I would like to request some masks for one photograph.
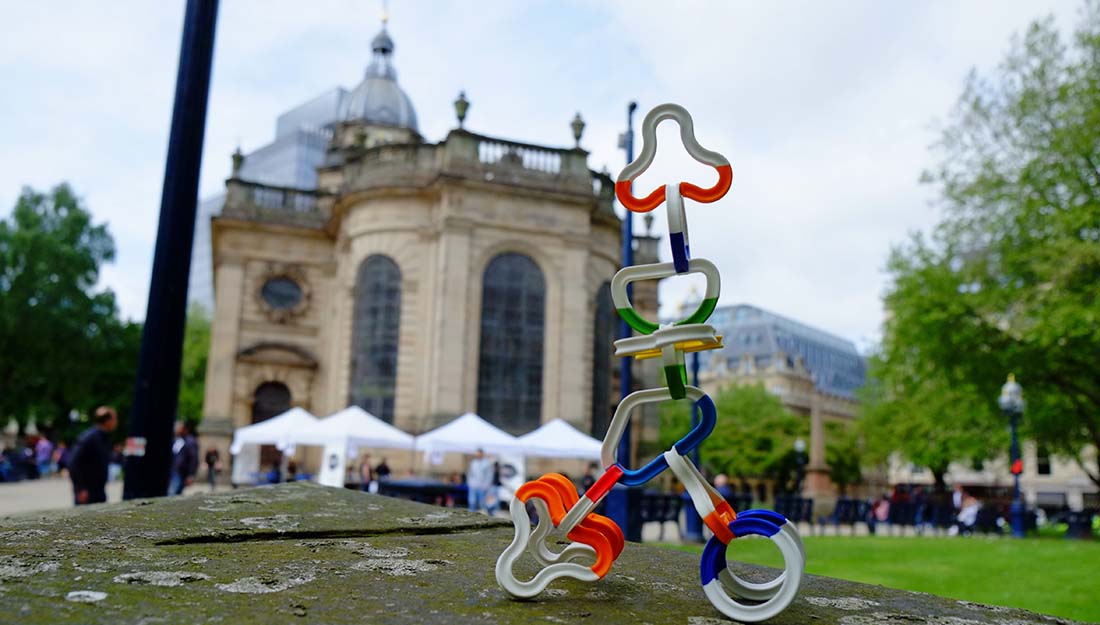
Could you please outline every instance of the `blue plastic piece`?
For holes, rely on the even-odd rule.
[[[780,527],[775,524],[760,518],[743,518],[739,516],[736,520],[730,523],[729,527],[736,537],[748,535],[758,535],[768,537],[772,536],[780,531]]]
[[[781,527],[789,521],[781,514],[772,510],[760,509],[752,509],[741,512],[737,512],[737,518],[742,519],[757,518],[765,520],[777,526]]]
[[[668,468],[667,460],[663,454],[657,456],[645,465],[635,470],[627,469],[620,464],[617,465],[623,472],[619,482],[627,486],[639,486],[649,481]]]
[[[703,442],[713,430],[716,424],[717,418],[715,405],[709,395],[704,394],[696,403],[700,410],[699,423],[686,435],[675,444],[674,448],[679,455],[686,456]]]
[[[707,543],[703,551],[700,562],[700,572],[702,585],[706,585],[716,578],[721,572],[727,568],[726,553],[726,545],[722,543],[716,538],[712,537]]]
[[[689,269],[690,251],[684,240],[684,236],[682,232],[669,232],[669,238],[675,271],[680,274],[687,273]]]

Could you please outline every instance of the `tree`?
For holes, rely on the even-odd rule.
[[[848,486],[860,483],[863,479],[862,470],[862,465],[864,461],[863,446],[857,429],[846,424],[834,422],[826,422],[826,462],[829,468],[829,477],[836,486],[839,494],[844,497]]]
[[[861,391],[861,411],[859,429],[864,439],[868,462],[886,464],[895,451],[914,464],[929,468],[933,475],[938,493],[946,490],[945,476],[952,462],[980,463],[1007,448],[1007,438],[1003,422],[999,421],[988,397],[984,397],[961,381],[949,382],[943,372],[936,369],[923,370],[899,362],[897,353],[889,352],[895,360],[889,361],[884,353],[870,357],[868,383]]]
[[[741,479],[750,478],[771,478],[785,490],[792,484],[798,467],[793,447],[794,439],[808,435],[808,423],[788,411],[777,397],[767,391],[762,385],[742,386],[733,385],[720,391],[714,398],[718,415],[718,425],[701,447],[704,465],[717,472]],[[669,447],[690,430],[690,401],[682,401],[661,403],[661,440],[664,447]]]
[[[119,320],[114,295],[110,290],[95,291],[101,266],[114,258],[114,243],[104,224],[93,224],[91,216],[67,184],[60,184],[47,194],[24,188],[10,217],[0,222],[0,355],[0,420],[16,419],[22,429],[32,418],[39,426],[65,425],[71,411],[88,413],[102,403],[129,404],[140,341],[140,327]]]
[[[180,419],[195,424],[201,421],[203,414],[204,387],[211,333],[211,322],[210,315],[203,306],[193,302],[188,311],[185,330],[181,370],[181,377],[178,404],[178,412]]]
[[[901,418],[899,450],[916,462],[940,462],[923,451],[914,439],[923,432],[954,452],[995,455],[1005,447],[1002,436],[987,438],[984,451],[970,449],[994,431],[995,399],[1008,371],[1018,374],[1029,404],[1022,431],[1054,451],[1075,459],[1093,481],[1100,486],[1100,466],[1082,456],[1086,447],[1100,447],[1100,238],[1100,3],[1087,1],[1070,43],[1065,43],[1050,18],[1032,24],[1022,38],[1015,38],[1004,61],[990,77],[972,73],[936,148],[940,160],[922,179],[938,189],[944,216],[929,238],[915,234],[907,244],[894,249],[887,266],[893,280],[884,302],[891,315],[885,324],[882,353],[870,372],[880,386],[868,408],[871,421],[887,422],[879,412]],[[962,428],[970,432],[956,439],[944,438]]]

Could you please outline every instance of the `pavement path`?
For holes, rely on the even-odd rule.
[[[74,507],[71,483],[67,477],[49,477],[49,478],[8,483],[0,483],[0,516],[65,509]],[[107,485],[108,503],[120,502],[122,498],[122,481],[115,481]],[[185,490],[185,495],[209,492],[209,487],[203,483],[194,485]],[[229,488],[224,486],[218,490]]]

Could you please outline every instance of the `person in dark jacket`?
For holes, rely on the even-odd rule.
[[[75,504],[80,505],[106,502],[105,486],[107,481],[108,467],[112,454],[111,433],[116,429],[118,421],[117,413],[112,407],[100,406],[94,413],[95,426],[85,431],[76,442],[68,460],[68,468],[73,487]]]
[[[183,422],[176,422],[176,437],[173,444],[172,476],[170,484],[169,495],[181,495],[185,487],[191,485],[197,472],[199,451],[197,442],[188,425]]]

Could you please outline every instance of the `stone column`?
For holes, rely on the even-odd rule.
[[[565,256],[561,265],[563,274],[559,282],[561,294],[561,312],[557,345],[546,342],[547,351],[556,350],[556,357],[548,360],[557,363],[561,390],[570,388],[570,392],[544,393],[542,421],[547,422],[557,417],[565,419],[583,431],[591,427],[591,406],[590,395],[579,391],[588,387],[586,379],[591,377],[592,364],[588,344],[590,335],[586,330],[592,326],[589,311],[591,296],[586,289],[585,270],[588,262],[587,241],[568,241],[564,249]]]
[[[465,220],[451,217],[443,220],[443,230],[439,238],[435,270],[436,282],[432,305],[433,324],[435,329],[434,340],[426,355],[432,362],[429,385],[432,390],[426,416],[455,415],[476,409],[476,400],[466,392],[466,363],[469,350],[478,350],[467,330],[471,308],[480,305],[481,289],[471,289],[470,274],[479,270],[470,267],[472,224]],[[439,424],[423,424],[429,428]]]
[[[239,326],[243,302],[244,267],[240,259],[223,259],[215,268],[215,308],[212,319],[211,338],[204,390],[203,420],[200,429],[204,447],[213,444],[222,452],[223,461],[228,462],[228,446],[235,427],[242,424],[235,424],[232,419],[234,391],[233,384],[236,377],[236,356],[239,340]]]
[[[803,496],[815,499],[815,509],[821,506],[823,500],[835,501],[835,492],[828,471],[826,460],[824,419],[822,407],[822,398],[815,388],[812,392],[810,420],[811,424],[810,456],[803,488]]]

